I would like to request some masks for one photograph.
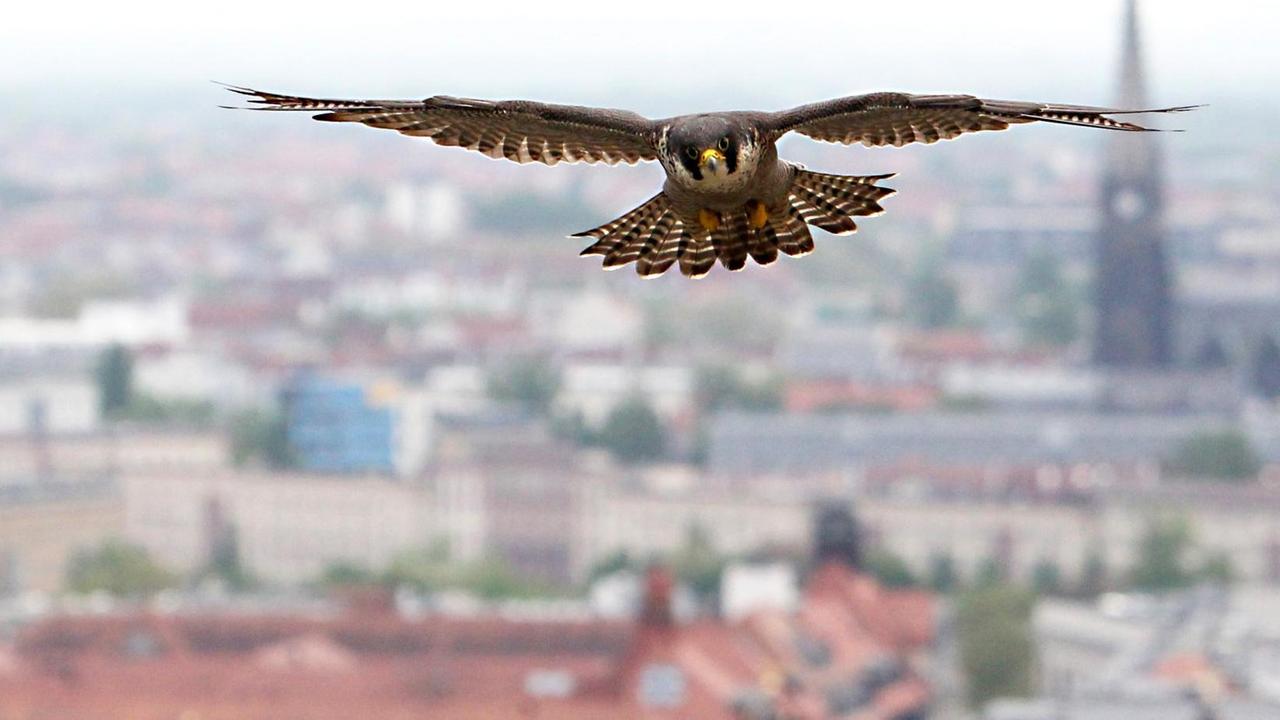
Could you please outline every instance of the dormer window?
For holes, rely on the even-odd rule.
[[[677,708],[684,704],[685,700],[687,682],[683,672],[678,666],[667,664],[650,664],[643,669],[640,677],[639,698],[642,705],[649,708]]]

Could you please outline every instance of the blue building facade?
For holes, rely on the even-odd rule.
[[[299,468],[305,471],[323,473],[393,473],[395,466],[394,412],[392,408],[371,402],[365,388],[358,384],[331,379],[312,374],[302,374],[290,381],[283,393],[283,405],[287,427],[287,437]]]

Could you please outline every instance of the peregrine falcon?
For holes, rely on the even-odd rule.
[[[880,201],[896,191],[878,184],[894,175],[849,176],[818,173],[778,157],[776,140],[793,131],[820,141],[877,146],[931,143],[976,131],[1003,130],[1014,124],[1042,122],[1134,132],[1152,130],[1110,116],[1187,111],[1196,105],[1142,110],[988,100],[966,95],[867,94],[814,103],[779,112],[739,111],[686,115],[655,121],[627,111],[523,101],[494,101],[438,96],[419,101],[321,99],[277,94],[228,85],[230,91],[251,97],[256,110],[315,112],[315,120],[363,123],[521,163],[600,162],[611,164],[658,160],[667,175],[661,192],[615,220],[575,235],[595,239],[581,254],[602,256],[605,270],[633,263],[641,277],[657,277],[677,262],[682,274],[695,279],[707,275],[717,260],[729,271],[743,270],[749,257],[764,266],[776,261],[780,253],[800,257],[815,250],[808,224],[841,236],[858,230],[854,218],[883,213]]]

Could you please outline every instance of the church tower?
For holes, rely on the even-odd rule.
[[[1156,133],[1114,133],[1108,140],[1100,196],[1100,223],[1096,259],[1094,362],[1104,367],[1123,369],[1157,369],[1169,366],[1173,359],[1171,279],[1163,241],[1164,194],[1162,157]],[[1149,108],[1141,50],[1137,0],[1126,0],[1119,90],[1116,108]]]

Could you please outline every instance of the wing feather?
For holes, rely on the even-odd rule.
[[[519,163],[538,162],[553,166],[559,162],[630,163],[656,159],[656,123],[629,111],[518,101],[494,101],[438,96],[421,101],[321,99],[278,94],[228,85],[228,90],[251,98],[248,102],[257,110],[314,112],[316,120],[335,122],[357,122],[371,127],[395,130],[407,135],[430,138],[439,145],[463,147],[496,158],[505,158]]]
[[[1170,113],[1190,110],[1200,106],[1183,106],[1155,109],[1116,109],[1100,107],[988,100],[968,95],[916,95],[900,93],[875,93],[810,104],[768,115],[765,124],[777,135],[795,131],[818,140],[848,144],[860,143],[869,146],[900,146],[918,142],[927,144],[973,132],[1007,129],[1011,125],[1038,121],[1130,132],[1145,132],[1153,129],[1109,116],[1148,113]]]

